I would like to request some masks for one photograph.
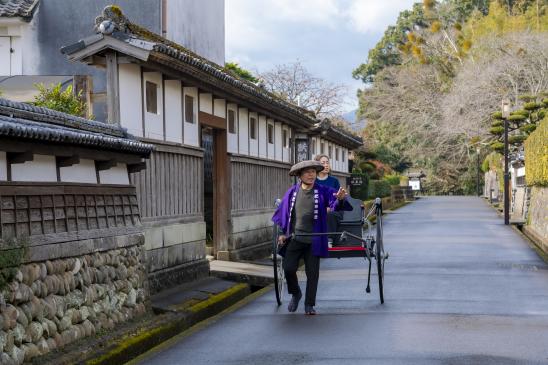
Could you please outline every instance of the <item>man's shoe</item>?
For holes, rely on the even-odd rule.
[[[293,295],[288,305],[288,311],[290,312],[294,312],[297,310],[299,303],[299,302],[302,297],[302,293],[300,292],[297,294],[293,294]]]
[[[316,312],[313,306],[309,305],[305,305],[305,314],[308,315],[316,315]]]

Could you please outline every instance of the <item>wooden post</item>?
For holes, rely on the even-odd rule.
[[[108,119],[109,123],[116,124],[120,124],[120,115],[119,92],[118,66],[117,53],[115,52],[107,52],[106,55],[106,65],[107,87],[107,105]]]
[[[228,223],[230,208],[229,204],[230,198],[230,179],[228,171],[229,163],[227,152],[227,133],[226,129],[215,129],[214,144],[214,170],[213,179],[214,183],[213,196],[214,205],[213,214],[213,225],[214,251],[218,259],[228,260],[228,236],[229,234]]]
[[[75,75],[73,79],[74,88],[73,89],[74,94],[77,95],[81,92],[80,98],[86,105],[86,117],[89,118],[93,115],[93,109],[92,100],[91,96],[93,92],[93,81],[92,77],[85,75]]]

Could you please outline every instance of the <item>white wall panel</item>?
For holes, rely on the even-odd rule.
[[[188,95],[194,97],[194,123],[189,123],[185,121],[183,124],[184,126],[184,144],[198,147],[200,146],[198,125],[197,103],[198,93],[197,88],[193,87],[183,87],[184,95]],[[183,115],[185,115],[185,111],[183,109]],[[183,99],[184,102],[184,96]]]
[[[282,137],[284,130],[286,134],[286,139],[285,143],[282,138],[282,160],[285,162],[289,162],[290,158],[290,141],[291,137],[289,127],[285,125],[282,125]],[[287,147],[286,148],[283,144],[286,143]]]
[[[120,107],[120,121],[122,127],[127,128],[128,132],[136,136],[143,137],[143,127],[142,114],[143,102],[141,98],[141,73],[140,66],[132,64],[119,64],[119,83],[120,93],[119,97]]]
[[[279,161],[283,161],[282,152],[283,148],[282,147],[282,142],[283,144],[282,137],[282,124],[279,122],[275,122],[274,126],[275,146],[275,159]]]
[[[226,118],[226,100],[222,99],[214,99],[214,115],[222,118]]]
[[[0,151],[0,181],[6,181],[7,179],[7,167],[6,152],[2,151]]]
[[[158,140],[164,140],[163,109],[163,95],[162,75],[157,72],[143,72],[143,87],[145,91],[143,94],[143,104],[145,120],[145,137]],[[157,93],[156,97],[157,101],[157,109],[156,113],[147,112],[146,101],[146,82],[148,81],[157,85]]]
[[[259,157],[262,158],[267,158],[267,146],[268,140],[267,142],[266,127],[266,117],[264,116],[259,116],[258,127],[258,137],[259,153]]]
[[[200,93],[199,98],[199,110],[206,113],[211,114],[213,114],[213,101],[212,94],[206,93]]]
[[[60,168],[60,177],[61,181],[65,182],[88,183],[97,183],[96,169],[94,160],[81,159],[79,164],[74,165]]]
[[[182,91],[181,82],[178,80],[165,80],[165,115],[166,141],[181,143],[183,142],[183,120],[182,97]]]
[[[34,155],[33,161],[28,161],[21,164],[12,164],[11,167],[12,181],[34,181],[47,182],[45,181],[53,182],[57,181],[57,176],[55,156],[43,155]]]
[[[126,163],[119,163],[114,167],[107,170],[99,171],[99,178],[101,184],[120,184],[129,185],[129,180]]]
[[[23,58],[22,45],[22,37],[16,36],[11,36],[11,46],[12,50],[11,57],[11,75],[23,75],[23,61],[22,56]]]
[[[248,109],[244,108],[238,108],[238,123],[239,127],[238,130],[239,152],[240,154],[249,155],[249,137],[248,122],[249,124],[248,117]]]
[[[228,114],[227,117],[227,151],[230,153],[238,153],[238,109],[236,104],[231,104],[230,102],[227,106],[228,110],[232,110],[234,112],[235,120],[234,125],[235,123],[235,133],[231,133],[229,132],[228,123]]]

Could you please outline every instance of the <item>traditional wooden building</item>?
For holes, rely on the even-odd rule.
[[[0,269],[0,311],[2,343],[0,347],[0,364],[19,364],[104,329],[112,329],[116,324],[145,313],[147,286],[144,258],[144,239],[135,187],[131,186],[129,174],[145,167],[144,160],[150,155],[153,146],[134,139],[121,127],[84,119],[58,112],[0,98]]]
[[[362,144],[360,139],[317,119],[310,112],[288,103],[254,84],[241,79],[214,63],[128,20],[118,7],[107,7],[96,21],[97,33],[61,49],[70,59],[106,69],[109,123],[120,125],[143,141],[154,144],[156,149],[147,163],[147,169],[131,175],[131,181],[137,188],[146,236],[149,276],[154,289],[194,278],[207,272],[206,242],[217,259],[242,259],[255,257],[268,251],[274,200],[282,194],[292,182],[287,173],[292,163],[299,159],[311,158],[313,154],[324,153],[331,157],[334,174],[343,180],[348,176],[348,152]]]

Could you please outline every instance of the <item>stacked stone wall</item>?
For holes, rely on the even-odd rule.
[[[103,330],[111,330],[116,325],[145,313],[148,294],[144,241],[134,187],[19,183],[0,183],[0,364],[20,364]]]
[[[15,278],[3,291],[0,306],[0,364],[20,364],[37,356],[62,347],[81,338],[92,335],[103,329],[112,329],[117,324],[144,313],[146,294],[144,285],[146,276],[142,259],[142,246],[136,246],[69,258],[21,265],[16,271]]]
[[[529,206],[527,223],[524,227],[524,231],[536,242],[544,252],[548,253],[548,187],[532,186],[531,195]]]

